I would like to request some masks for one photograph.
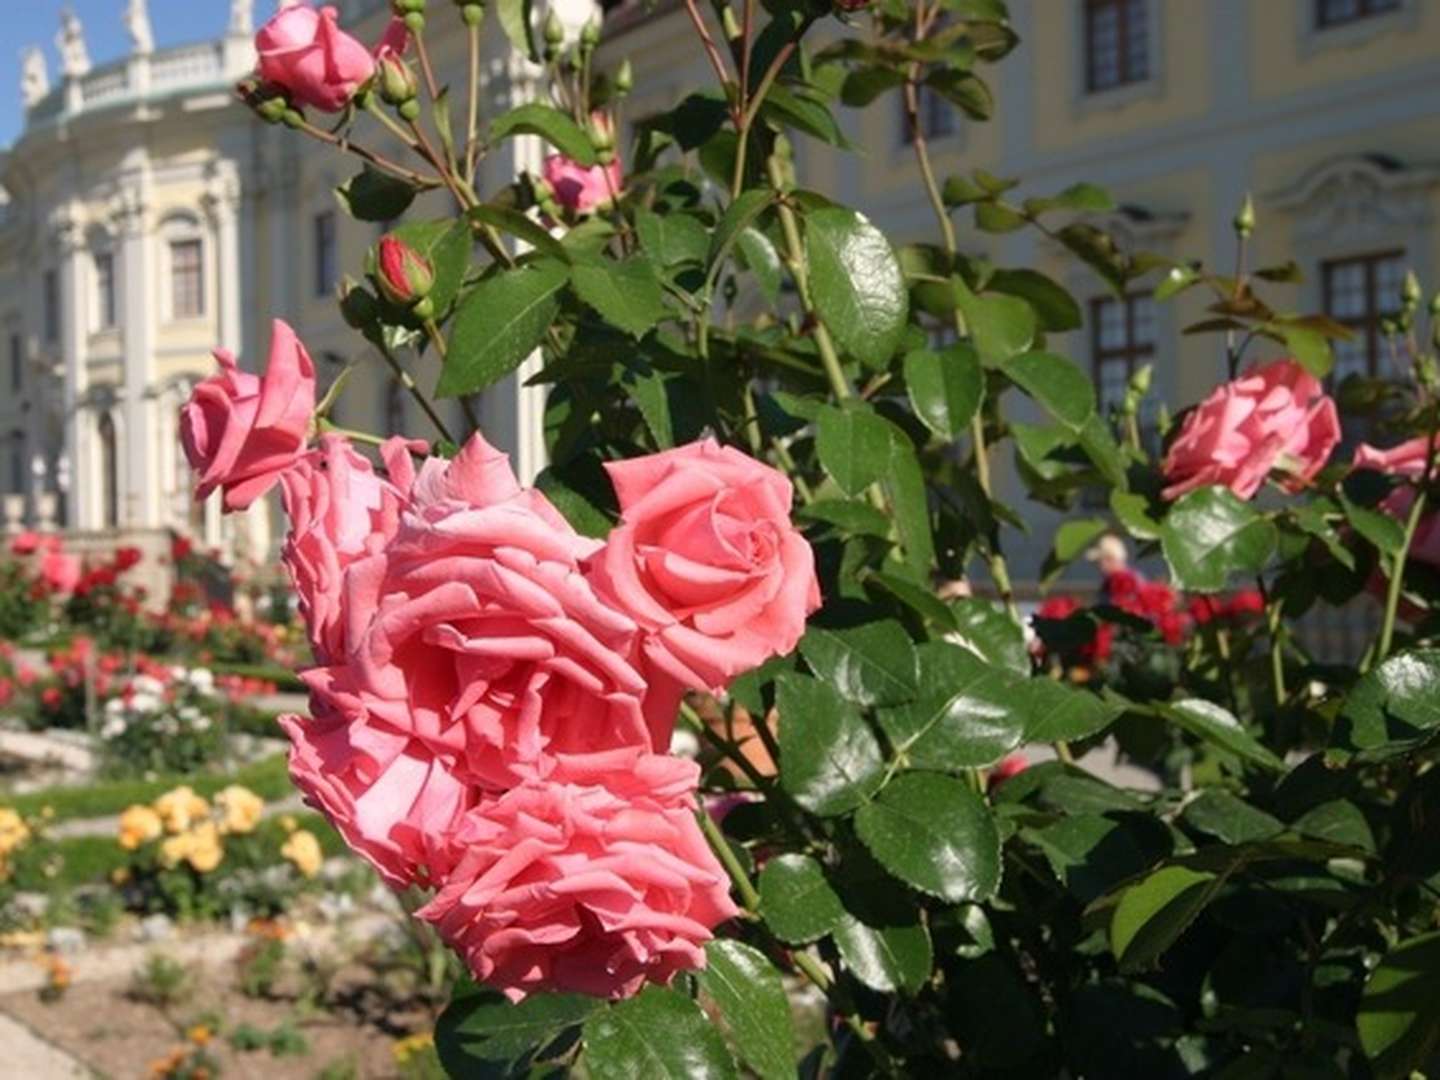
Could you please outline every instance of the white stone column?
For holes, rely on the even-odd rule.
[[[224,161],[213,173],[202,202],[215,242],[216,261],[218,344],[239,357],[242,347],[241,316],[241,299],[242,271],[238,233],[238,216],[240,201],[240,187],[232,165]]]
[[[152,298],[152,238],[148,227],[143,178],[125,189],[117,202],[114,218],[121,239],[122,341],[124,359],[123,376],[124,443],[121,450],[120,488],[122,523],[131,528],[152,528],[160,525],[159,482],[153,444],[155,402],[150,393],[154,375],[155,325]]]
[[[79,226],[71,209],[65,206],[50,218],[51,235],[59,284],[60,358],[64,375],[63,396],[66,456],[70,464],[68,482],[63,495],[66,501],[66,519],[70,529],[94,528],[94,507],[86,486],[89,470],[85,467],[92,442],[87,424],[90,419],[88,411],[81,413],[80,402],[88,386],[86,347],[86,314],[80,284],[81,236]]]

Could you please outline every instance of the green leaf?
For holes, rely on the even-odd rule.
[[[1063,209],[1079,212],[1103,213],[1114,209],[1114,200],[1105,189],[1090,183],[1080,182],[1066,188],[1055,196],[1027,199],[1024,204],[1028,213],[1037,214],[1056,209]]]
[[[966,432],[983,399],[984,381],[978,355],[969,344],[957,344],[941,352],[919,350],[907,354],[904,359],[904,373],[908,395],[917,416],[939,437],[949,440],[958,439]]]
[[[1187,493],[1172,506],[1162,525],[1161,534],[1162,549],[1178,588],[1199,592],[1219,592],[1233,574],[1256,574],[1265,566],[1278,542],[1277,530],[1273,524],[1226,488],[1209,486]]]
[[[1001,293],[978,296],[969,289],[961,278],[955,276],[952,280],[957,300],[980,358],[986,366],[1003,367],[1006,361],[1030,348],[1035,339],[1038,327],[1035,311],[1025,300]]]
[[[634,255],[622,261],[600,258],[587,258],[577,261],[572,273],[574,291],[583,302],[596,310],[607,322],[639,339],[669,313],[664,301],[662,288],[653,266],[645,256]]]
[[[492,121],[489,131],[489,142],[493,144],[520,134],[537,135],[549,142],[564,155],[580,165],[589,167],[597,163],[594,149],[589,136],[570,116],[550,106],[532,102],[520,105],[500,115]]]
[[[986,285],[990,290],[1022,298],[1028,302],[1039,317],[1041,328],[1047,332],[1063,332],[1080,328],[1083,321],[1079,305],[1068,291],[1047,276],[1037,271],[1026,269],[1004,269],[993,272]]]
[[[805,248],[811,292],[821,318],[842,350],[870,368],[883,369],[900,344],[908,316],[908,293],[898,260],[886,236],[860,213],[835,206],[805,216]]]
[[[509,1001],[495,991],[470,984],[456,993],[436,1024],[435,1047],[449,1076],[488,1075],[530,1058],[568,1030],[579,1025],[603,1005],[596,998],[575,994],[534,994],[518,1004]]]
[[[854,818],[857,833],[875,858],[898,878],[922,892],[953,902],[986,900],[993,895],[1000,881],[1000,836],[986,803],[961,780],[937,773],[905,772],[883,788],[877,798],[861,807]]]
[[[853,108],[865,107],[886,91],[902,86],[905,81],[905,73],[898,68],[877,65],[864,67],[849,71],[841,88],[841,102]]]
[[[974,205],[974,218],[976,227],[982,231],[994,234],[1002,234],[1016,231],[1028,225],[1028,219],[1017,209],[1003,202],[985,201]]]
[[[503,30],[513,47],[534,62],[539,62],[540,56],[535,47],[532,30],[533,21],[532,12],[532,0],[497,0],[497,14]]]
[[[1361,1044],[1379,1080],[1407,1077],[1429,1067],[1440,1044],[1440,932],[1431,932],[1402,942],[1388,952],[1366,981],[1355,1020]]]
[[[586,1073],[595,1080],[703,1080],[737,1077],[735,1064],[719,1032],[694,1000],[673,990],[650,985],[633,997],[591,1014],[584,1026]]]
[[[709,238],[705,262],[708,271],[720,264],[742,235],[773,202],[773,194],[766,189],[750,189],[743,192],[727,206]]]
[[[777,82],[772,84],[761,107],[761,114],[767,121],[782,126],[791,126],[834,147],[849,149],[850,144],[832,113],[821,101],[794,91],[789,87]]]
[[[779,256],[772,242],[758,228],[750,227],[741,231],[735,240],[735,247],[743,260],[744,264],[755,278],[767,300],[773,305],[778,299],[782,282]]]
[[[1283,771],[1284,762],[1246,731],[1232,714],[1220,706],[1204,700],[1192,698],[1157,707],[1160,713],[1194,735],[1221,748],[1254,765],[1273,771]]]
[[[1023,741],[1041,743],[1079,740],[1098,733],[1116,719],[1120,710],[1094,694],[1067,686],[1054,680],[1036,677],[1028,680],[1023,686],[1021,708],[1027,720]]]
[[[495,273],[481,281],[460,303],[450,331],[449,350],[436,391],[441,398],[469,394],[491,385],[519,366],[539,345],[559,309],[558,292],[570,278],[567,270],[561,262],[542,260],[522,267]]]
[[[816,449],[822,465],[842,490],[849,495],[859,495],[883,477],[889,458],[890,437],[889,426],[883,419],[865,407],[844,408],[826,405],[819,411],[816,428]]]
[[[844,908],[819,863],[810,856],[801,854],[784,854],[768,860],[759,875],[760,913],[778,938],[792,945],[807,944],[833,931],[845,914]]]
[[[1004,373],[1031,397],[1044,407],[1057,421],[1074,431],[1079,432],[1095,413],[1096,403],[1094,387],[1088,376],[1070,360],[1052,353],[1034,351],[1013,357],[1004,366]]]
[[[715,1002],[742,1060],[763,1080],[793,1080],[796,1074],[793,1049],[795,1036],[788,997],[778,971],[761,952],[734,940],[715,940],[706,946],[707,966],[700,976],[700,986]]]
[[[897,750],[915,767],[943,769],[990,766],[1021,743],[1026,721],[1018,708],[1026,680],[1011,670],[987,664],[965,648],[949,642],[927,642],[917,648],[921,691],[915,704],[880,710],[878,720]]]
[[[912,576],[919,580],[927,579],[932,570],[935,556],[930,514],[929,498],[924,475],[914,447],[906,433],[896,425],[882,418],[888,435],[888,442],[883,481],[884,488],[902,545],[905,563]]]
[[[855,535],[869,535],[884,538],[890,535],[891,523],[886,516],[868,503],[858,499],[824,499],[797,508],[794,516],[803,521],[819,521],[835,526],[843,532]]]
[[[1088,904],[1125,880],[1147,871],[1171,852],[1170,836],[1164,825],[1152,818],[1136,814],[1115,814],[1110,816],[1088,813],[1069,816],[1043,828],[1024,831],[1024,836],[1042,851],[1055,875],[1082,904]]]
[[[1341,503],[1347,520],[1353,528],[1383,554],[1392,557],[1398,553],[1405,541],[1405,531],[1402,523],[1385,513],[1358,505],[1342,494]]]
[[[846,966],[860,982],[879,992],[918,992],[931,977],[934,958],[932,944],[925,925],[902,890],[896,889],[883,868],[866,861],[862,876],[843,862],[837,878],[845,882],[844,902],[847,910],[831,934]]]
[[[1215,896],[1224,881],[1223,875],[1176,865],[1160,868],[1124,892],[1115,908],[1110,930],[1112,951],[1123,971],[1133,972],[1149,968],[1178,938]]]
[[[1292,829],[1301,835],[1324,840],[1374,853],[1376,849],[1374,835],[1363,813],[1354,803],[1344,799],[1336,799],[1313,807],[1293,823]]]
[[[597,487],[592,476],[589,484],[577,483],[576,470],[561,470],[553,465],[547,467],[536,477],[534,486],[545,495],[575,529],[582,535],[597,538],[607,537],[614,527],[614,520],[603,508],[603,500],[614,497],[602,472],[599,478],[601,485]]]
[[[1132,537],[1139,540],[1157,540],[1161,538],[1162,530],[1160,523],[1150,516],[1148,500],[1141,494],[1122,491],[1113,491],[1110,495],[1110,508],[1120,523]]]
[[[1284,824],[1273,816],[1253,806],[1220,787],[1205,789],[1184,808],[1183,816],[1185,823],[1228,844],[1238,844],[1268,839],[1284,831]]]
[[[830,627],[813,621],[799,644],[801,654],[818,677],[825,680],[849,700],[861,706],[891,705],[913,700],[917,690],[917,661],[914,646],[904,628],[895,620],[886,619],[849,627]]]
[[[1056,531],[1052,550],[1047,556],[1041,572],[1041,584],[1048,587],[1063,571],[1068,565],[1087,551],[1102,536],[1111,529],[1109,521],[1102,518],[1082,518],[1063,522]]]
[[[1375,760],[1403,754],[1429,742],[1440,729],[1440,649],[1421,649],[1389,658],[1358,681],[1351,689],[1343,705],[1333,740],[1336,746]]]
[[[925,84],[964,112],[971,119],[983,121],[990,119],[994,111],[994,97],[984,80],[970,72],[941,67],[931,71],[925,78]]]
[[[1333,351],[1327,338],[1316,330],[1307,327],[1281,323],[1279,329],[1285,341],[1287,349],[1307,371],[1318,378],[1325,378],[1334,366]]]
[[[969,597],[950,602],[949,607],[955,628],[955,636],[968,648],[990,664],[1027,676],[1031,673],[1032,664],[1022,628],[1000,604],[980,597]]]
[[[571,252],[536,221],[524,214],[511,208],[487,204],[482,204],[471,209],[468,213],[469,218],[488,224],[522,241],[534,249],[565,263],[573,262]]]
[[[361,172],[336,188],[336,194],[343,208],[355,219],[368,222],[389,222],[399,217],[409,208],[417,193],[415,188],[407,181],[379,171],[366,164]]]
[[[642,247],[657,267],[668,269],[673,267],[694,264],[702,264],[706,261],[710,243],[710,235],[705,225],[693,215],[680,212],[661,214],[642,208],[635,212],[635,225]]]
[[[779,744],[781,752],[781,786],[804,808],[821,816],[834,816],[852,811],[877,788],[883,777],[884,765],[877,740],[858,710],[832,687],[809,677],[787,673],[776,678],[776,702],[779,713]]]

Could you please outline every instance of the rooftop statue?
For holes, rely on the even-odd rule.
[[[65,8],[61,14],[61,28],[55,39],[61,58],[61,69],[66,78],[79,78],[87,74],[91,69],[91,63],[85,41],[82,23],[72,8]]]
[[[33,107],[48,94],[50,87],[46,60],[43,52],[39,47],[30,46],[22,51],[21,84],[21,97],[26,108]]]

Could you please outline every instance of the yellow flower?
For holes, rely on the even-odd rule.
[[[0,808],[0,855],[8,855],[23,845],[31,837],[30,829],[21,816],[12,808]]]
[[[162,866],[171,870],[187,859],[194,843],[193,836],[188,833],[182,833],[166,838],[160,845],[159,856]]]
[[[187,785],[182,785],[156,799],[153,805],[155,810],[161,818],[167,831],[173,834],[179,834],[190,828],[193,823],[208,814],[209,806],[205,799],[197,794]]]
[[[207,821],[201,823],[189,832],[190,844],[185,857],[196,872],[204,874],[213,871],[223,859],[224,851],[219,829],[214,822]]]
[[[391,1048],[393,1057],[397,1065],[403,1065],[412,1057],[433,1045],[433,1035],[421,1032],[410,1035],[394,1041]]]
[[[151,807],[137,804],[129,807],[120,815],[118,844],[126,850],[133,851],[143,844],[156,839],[162,835],[164,828],[160,815]]]
[[[210,1028],[204,1024],[196,1024],[187,1030],[186,1035],[187,1039],[192,1043],[198,1046],[203,1046],[207,1044],[212,1040],[213,1034]]]
[[[288,834],[294,832],[298,827],[298,822],[294,815],[288,814],[279,817],[279,823],[284,832]]]
[[[317,838],[310,831],[301,829],[292,833],[281,848],[281,854],[293,863],[306,878],[313,878],[319,871],[324,856]]]
[[[238,785],[230,785],[216,794],[214,801],[222,816],[220,827],[222,834],[247,834],[253,831],[260,821],[265,804],[260,797],[248,789]]]

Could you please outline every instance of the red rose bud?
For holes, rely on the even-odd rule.
[[[414,308],[421,318],[427,317],[421,306],[426,302],[434,281],[434,272],[431,263],[402,240],[392,234],[387,234],[378,242],[375,273],[376,284],[386,298],[397,305]]]

